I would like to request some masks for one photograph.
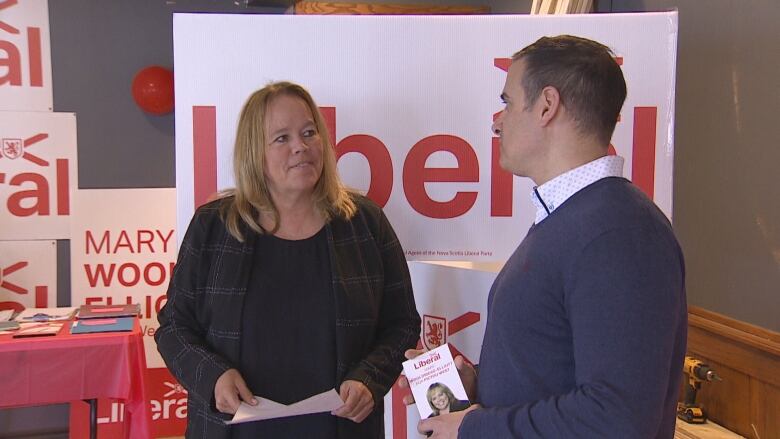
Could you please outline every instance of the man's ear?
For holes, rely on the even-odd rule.
[[[539,98],[540,121],[543,126],[547,126],[556,116],[559,112],[561,108],[560,94],[556,88],[551,86],[546,86],[541,92]]]

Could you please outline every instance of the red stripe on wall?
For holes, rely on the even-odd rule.
[[[205,204],[208,200],[217,190],[216,147],[216,106],[193,106],[193,136],[194,198],[195,208]]]
[[[656,129],[657,107],[635,107],[634,114],[632,180],[649,198],[653,199],[654,193],[654,183],[656,139]]]
[[[396,382],[393,386],[391,391],[392,399],[392,415],[393,435],[393,439],[407,439],[407,412],[406,406],[403,402],[403,397],[412,393],[408,388],[401,388]]]

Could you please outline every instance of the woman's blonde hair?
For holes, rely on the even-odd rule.
[[[436,391],[439,391],[445,395],[448,399],[448,407],[451,407],[453,403],[457,400],[452,391],[448,386],[439,382],[437,382],[430,385],[426,393],[427,400],[431,409],[435,415],[439,415],[439,409],[434,406],[433,400],[433,396]]]
[[[221,206],[222,217],[230,234],[243,243],[244,238],[241,229],[242,222],[257,233],[275,233],[280,225],[280,215],[270,195],[264,171],[266,145],[265,136],[265,124],[269,102],[277,96],[286,95],[300,98],[305,102],[312,114],[323,149],[323,167],[321,175],[313,190],[313,203],[327,221],[337,217],[348,219],[353,216],[357,208],[352,198],[351,191],[344,186],[338,175],[334,147],[331,143],[324,119],[309,92],[299,85],[289,82],[273,82],[250,95],[243,107],[239,118],[234,149],[233,162],[236,188],[224,191],[223,195],[234,197]],[[271,230],[266,230],[260,225],[259,218],[261,212],[270,213],[275,223]]]

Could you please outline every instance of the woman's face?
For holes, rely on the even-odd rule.
[[[293,199],[303,195],[310,195],[319,179],[323,168],[323,146],[312,113],[303,99],[289,95],[280,95],[271,99],[267,104],[265,126],[266,143],[264,173],[269,190],[273,198],[277,201],[284,198]]]
[[[435,389],[432,395],[431,400],[434,407],[438,410],[443,410],[449,407],[450,403],[448,396],[443,392],[439,389]]]

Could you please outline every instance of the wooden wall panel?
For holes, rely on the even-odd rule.
[[[695,307],[689,307],[688,353],[707,362],[723,378],[722,382],[703,383],[697,398],[713,421],[747,438],[766,439],[780,439],[780,334]]]
[[[296,2],[294,8],[295,14],[334,15],[452,15],[487,14],[491,11],[489,6],[443,5],[425,5],[374,3],[350,3],[307,1]]]

